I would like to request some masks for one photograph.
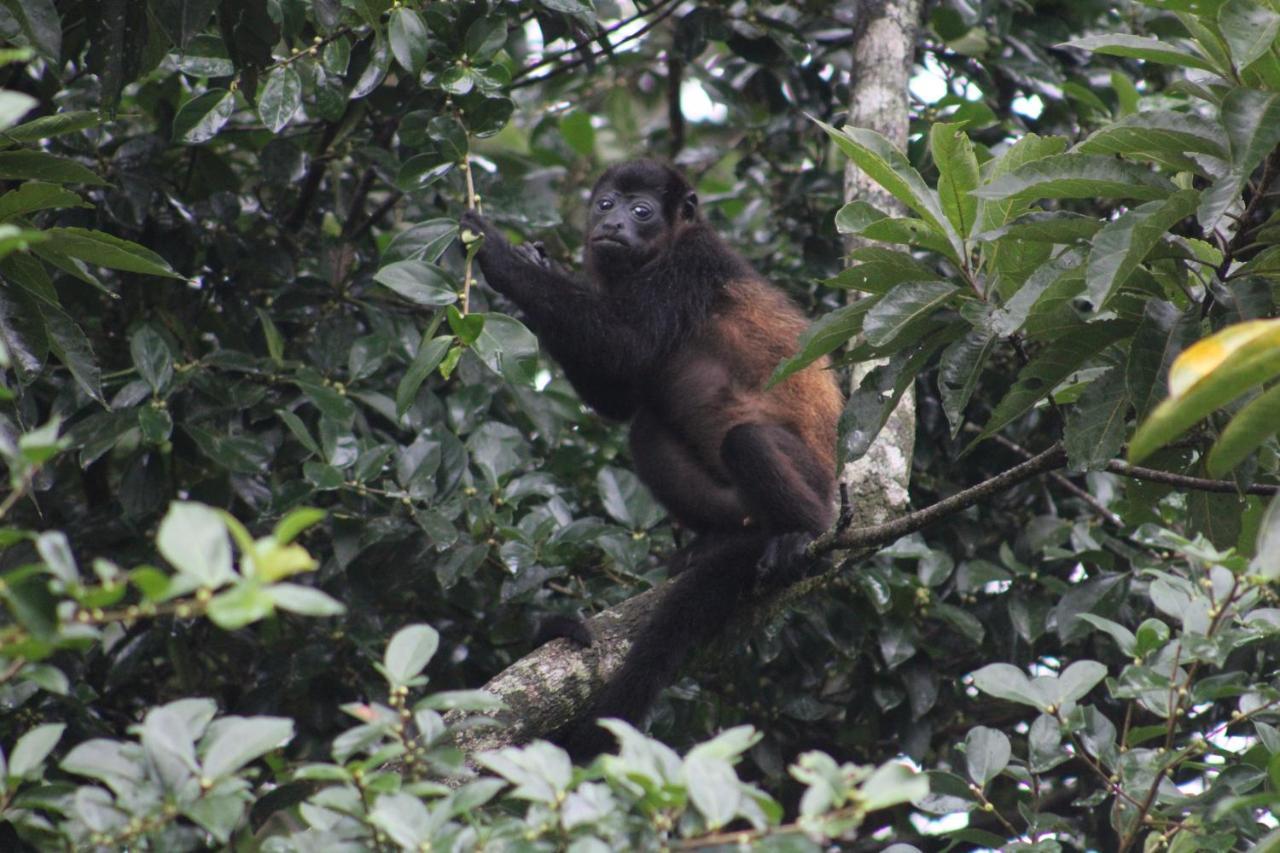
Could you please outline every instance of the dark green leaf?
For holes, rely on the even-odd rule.
[[[1086,268],[1086,292],[1096,311],[1103,309],[1117,290],[1148,254],[1161,240],[1169,229],[1195,211],[1199,196],[1196,191],[1183,190],[1163,200],[1148,202],[1128,211],[1102,228],[1094,237]]]
[[[1064,445],[1068,454],[1069,467],[1078,471],[1099,469],[1119,454],[1123,445],[1130,402],[1126,387],[1124,370],[1118,366],[1110,369],[1087,387],[1076,404],[1069,410],[1064,427]]]
[[[833,351],[861,331],[864,317],[877,301],[878,297],[867,297],[823,315],[811,324],[799,338],[797,354],[778,365],[768,382],[769,386],[775,385]]]
[[[867,313],[861,328],[868,343],[876,347],[884,347],[908,335],[936,310],[948,302],[960,292],[953,284],[941,281],[926,281],[922,282],[905,282],[898,285],[878,300]]]
[[[391,50],[400,66],[412,75],[416,75],[422,70],[427,58],[428,32],[420,14],[412,9],[397,5],[391,12],[387,29]]]
[[[215,137],[232,115],[235,105],[235,96],[226,89],[213,89],[183,104],[173,120],[173,137],[176,141],[193,145],[201,144]]]
[[[284,66],[275,70],[268,75],[258,100],[258,113],[265,125],[274,133],[278,133],[285,127],[301,105],[302,95],[302,82],[297,72],[291,66]]]
[[[53,184],[34,181],[30,181],[0,196],[0,221],[50,208],[93,207],[76,193]]]
[[[1145,167],[1103,156],[1082,154],[1062,154],[1035,160],[991,181],[973,192],[978,198],[994,200],[1066,199],[1071,198],[1162,199],[1174,192],[1175,187],[1169,180]]]
[[[20,181],[29,180],[36,180],[54,183],[74,183],[95,186],[103,186],[107,183],[94,173],[77,162],[40,151],[16,150],[0,152],[0,180]]]

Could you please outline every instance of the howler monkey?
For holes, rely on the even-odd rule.
[[[640,160],[613,166],[600,177],[591,194],[585,249],[585,281],[554,270],[536,246],[513,246],[479,214],[465,213],[461,226],[485,237],[476,259],[490,286],[513,300],[585,402],[609,419],[630,421],[630,447],[637,473],[673,517],[698,536],[668,564],[679,576],[586,716],[556,737],[580,758],[609,748],[613,739],[593,721],[611,715],[637,723],[693,646],[719,633],[758,579],[794,568],[800,547],[833,520],[835,425],[843,405],[839,388],[824,359],[767,390],[764,385],[780,361],[794,354],[806,320],[784,293],[764,280],[702,220],[693,188],[678,171],[657,161]]]

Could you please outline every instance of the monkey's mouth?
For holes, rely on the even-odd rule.
[[[612,236],[600,236],[592,239],[593,245],[604,245],[622,248],[630,248],[630,244],[623,240]]]

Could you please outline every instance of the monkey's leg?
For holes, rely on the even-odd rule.
[[[831,523],[833,512],[831,494],[835,477],[798,436],[777,424],[740,424],[727,433],[721,449],[722,460],[752,516],[773,537],[766,547],[761,566],[761,579],[785,583],[796,580],[809,569],[803,551],[808,542]]]
[[[691,447],[650,413],[642,409],[636,414],[631,426],[630,443],[637,473],[671,515],[694,531],[734,531],[743,528],[749,513],[733,483],[718,480],[697,457]]]

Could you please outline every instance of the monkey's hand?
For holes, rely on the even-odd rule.
[[[773,586],[789,586],[807,577],[816,570],[818,562],[807,555],[806,549],[814,537],[808,532],[793,532],[774,536],[768,540],[757,567],[757,577],[762,584]]]
[[[522,244],[513,248],[514,253],[532,265],[548,270],[553,269],[553,264],[545,249],[545,245],[539,240]]]

